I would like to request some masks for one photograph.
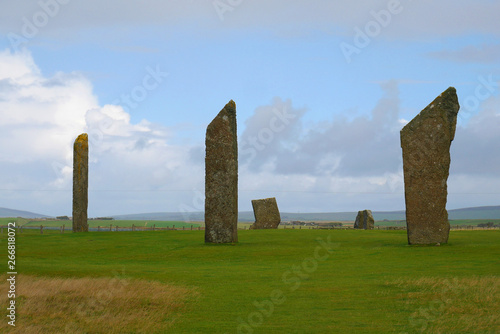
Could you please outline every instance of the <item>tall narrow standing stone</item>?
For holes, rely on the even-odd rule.
[[[438,97],[401,130],[401,143],[403,154],[403,162],[405,189],[406,215],[408,244],[424,244],[447,243],[450,229],[446,207],[447,197],[447,179],[449,175],[450,157],[450,147],[455,134],[457,116],[459,108],[458,100],[455,88],[450,87]]]
[[[219,113],[207,127],[206,136],[206,151],[205,166],[206,170],[205,183],[205,243],[234,243],[238,241],[237,234],[238,208],[238,159],[237,136],[236,107],[235,102],[231,100]]]
[[[255,223],[251,225],[250,229],[277,229],[281,221],[280,215],[276,200],[274,197],[264,199],[252,200],[253,212],[254,210]]]
[[[358,211],[354,226],[355,229],[373,229],[374,227],[374,219],[371,210],[365,210],[361,211]]]
[[[73,223],[72,221],[73,232],[88,232],[87,212],[88,206],[88,135],[85,133],[78,136],[74,143],[73,175]]]

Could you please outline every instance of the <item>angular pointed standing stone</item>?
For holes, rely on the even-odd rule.
[[[450,87],[425,108],[410,122],[401,131],[401,145],[403,153],[403,160],[408,244],[426,244],[447,243],[450,227],[446,208],[447,196],[447,179],[449,175],[450,159],[450,147],[455,134],[457,114],[460,107],[455,88]]]
[[[250,229],[277,229],[281,221],[280,214],[275,197],[263,199],[252,200],[253,212],[254,210],[255,223],[250,226]]]
[[[73,175],[73,223],[72,221],[73,232],[88,232],[87,212],[88,206],[88,135],[85,133],[78,136],[74,143]]]
[[[373,229],[374,227],[374,219],[371,210],[365,210],[361,211],[358,211],[354,226],[355,229]]]
[[[238,158],[237,135],[236,108],[235,102],[231,100],[219,113],[207,127],[206,136],[206,151],[205,166],[206,170],[205,181],[205,243],[234,243],[238,242],[237,233],[238,209]]]

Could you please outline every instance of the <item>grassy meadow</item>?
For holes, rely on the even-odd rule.
[[[450,220],[449,222],[451,226],[476,226],[479,224],[484,224],[489,222],[493,222],[496,225],[500,225],[500,219],[464,219],[460,220]]]
[[[448,245],[424,247],[407,246],[406,231],[362,230],[240,230],[238,245],[205,245],[203,231],[177,231],[61,233],[47,230],[42,236],[35,230],[26,230],[17,236],[17,309],[16,330],[9,330],[6,316],[0,323],[0,332],[29,333],[500,333],[500,231],[451,231]],[[7,301],[7,284],[3,273],[0,278],[0,301],[4,311]],[[7,264],[6,231],[0,235],[0,254]]]

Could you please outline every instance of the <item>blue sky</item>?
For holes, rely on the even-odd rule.
[[[80,132],[89,132],[91,139],[89,212],[90,216],[159,211],[199,211],[203,210],[204,172],[204,138],[206,126],[231,98],[237,103],[240,156],[240,210],[251,210],[250,199],[276,196],[281,211],[306,212],[404,209],[404,199],[399,130],[448,86],[456,86],[461,106],[456,137],[452,145],[448,208],[499,204],[499,190],[500,60],[500,4],[495,1],[350,1],[258,1],[240,0],[142,1],[96,1],[46,0],[0,3],[0,118],[5,138],[0,140],[1,206],[53,215],[71,214],[71,185],[72,143]],[[275,132],[270,125],[278,115],[289,115]]]

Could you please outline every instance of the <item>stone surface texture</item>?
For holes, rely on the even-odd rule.
[[[460,107],[455,88],[450,87],[439,96],[423,110],[401,130],[401,143],[403,159],[408,244],[428,244],[447,243],[450,229],[446,207],[447,197],[447,179],[449,175],[450,159],[450,147],[455,134],[457,114]]]
[[[373,229],[374,227],[374,219],[371,210],[364,210],[362,211],[358,211],[358,213],[354,224],[354,228],[357,229]]]
[[[277,229],[281,221],[280,214],[275,197],[271,198],[252,200],[253,212],[254,210],[255,223],[251,225],[250,229]]]
[[[73,223],[72,221],[73,232],[88,232],[87,210],[88,208],[88,152],[89,148],[88,143],[88,135],[85,133],[78,136],[74,143],[73,175]]]
[[[238,210],[238,158],[237,135],[236,108],[235,102],[231,100],[219,113],[207,127],[206,136],[205,179],[205,243],[235,243],[238,241],[237,232]]]

